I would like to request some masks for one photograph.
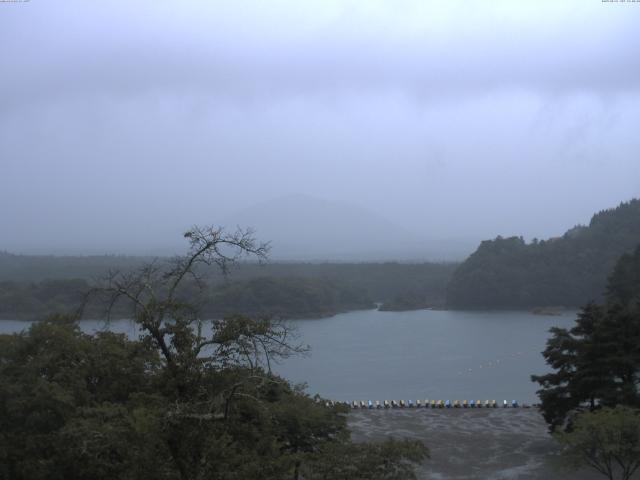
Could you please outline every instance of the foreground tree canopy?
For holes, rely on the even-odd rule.
[[[585,410],[592,411],[602,406],[626,405],[640,407],[640,395],[637,384],[640,380],[640,246],[631,254],[625,254],[619,260],[610,277],[606,295],[607,301],[604,305],[589,304],[582,309],[574,327],[570,329],[554,328],[543,355],[554,371],[546,375],[532,376],[542,387],[539,393],[545,418],[552,428],[567,424],[572,414]]]
[[[256,244],[250,232],[239,231],[231,235],[214,228],[194,228],[184,236],[190,241],[189,253],[167,264],[149,264],[126,274],[111,274],[89,300],[105,302],[108,310],[123,302],[131,307],[131,316],[141,330],[138,341],[108,331],[90,335],[81,332],[74,318],[55,315],[20,334],[0,336],[0,477],[15,479],[268,479],[295,478],[316,479],[414,479],[414,468],[427,457],[428,451],[421,442],[391,440],[380,444],[351,443],[342,406],[329,406],[271,373],[271,361],[306,351],[283,323],[234,315],[214,322],[203,322],[194,303],[185,301],[183,293],[202,282],[196,267],[200,264],[216,265],[225,272],[241,255],[266,256],[266,246]]]
[[[543,355],[554,371],[545,375],[531,377],[543,387],[538,391],[542,404],[542,412],[552,431],[560,442],[565,465],[574,468],[588,466],[609,479],[630,480],[640,467],[640,393],[637,388],[640,377],[640,245],[633,253],[622,255],[609,278],[605,305],[589,304],[581,309],[573,329],[553,328]]]
[[[626,407],[618,407],[612,408],[607,407],[591,413],[580,415],[576,420],[571,432],[557,433],[556,437],[563,447],[563,457],[569,467],[580,467],[586,464],[609,479],[629,480],[640,467],[640,411]]]

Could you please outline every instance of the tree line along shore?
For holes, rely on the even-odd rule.
[[[186,256],[152,261],[106,275],[81,296],[82,309],[67,314],[54,311],[19,334],[0,335],[0,477],[18,479],[61,478],[142,478],[189,479],[196,478],[335,479],[411,479],[431,455],[427,445],[418,439],[352,442],[346,419],[347,408],[310,395],[271,372],[271,362],[307,351],[290,335],[289,326],[276,317],[230,313],[219,319],[204,320],[205,300],[228,288],[244,302],[242,283],[226,283],[210,273],[212,268],[226,273],[245,252],[263,260],[267,250],[242,230],[232,234],[208,227],[191,230],[185,235],[190,246]],[[630,479],[640,467],[640,395],[639,391],[640,359],[640,241],[636,247],[618,257],[609,273],[599,301],[583,303],[573,328],[553,328],[543,354],[552,372],[530,377],[540,385],[540,409],[568,465],[590,467],[609,479]],[[93,308],[133,319],[139,327],[142,335],[135,341],[115,332],[82,333],[77,322]],[[277,280],[292,288],[311,288],[284,275]],[[240,251],[237,255],[219,256],[220,243]],[[59,279],[59,282],[87,282],[83,279]]]
[[[218,317],[232,313],[275,316],[281,318],[304,318],[328,316],[351,310],[374,308],[379,303],[382,310],[400,311],[427,308],[473,309],[525,309],[546,313],[557,307],[576,308],[590,301],[601,301],[608,277],[619,257],[630,252],[640,241],[640,200],[634,199],[613,208],[596,213],[588,225],[573,227],[560,237],[527,242],[521,237],[499,237],[481,243],[475,252],[461,263],[424,262],[420,263],[383,262],[379,263],[305,263],[275,262],[262,265],[255,262],[242,262],[225,276],[214,268],[204,266],[200,273],[207,279],[209,287],[204,296],[195,285],[185,285],[185,291],[192,291],[191,301],[197,301],[204,315]],[[145,257],[103,256],[68,257],[15,255],[0,251],[0,319],[36,319],[50,311],[71,312],[81,304],[83,296],[97,279],[104,277],[110,271],[127,271],[153,260]],[[95,306],[86,313],[95,317],[102,313]]]

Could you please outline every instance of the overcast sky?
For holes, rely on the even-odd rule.
[[[588,222],[592,213],[640,194],[640,3],[612,3],[599,0],[555,1],[267,1],[98,1],[33,0],[23,3],[0,3],[0,248],[15,252],[138,252],[141,245],[161,246],[193,223],[214,223],[233,216],[233,212],[278,196],[300,193],[366,208],[419,235],[436,238],[492,238],[499,234],[542,238],[559,235],[574,224]]]

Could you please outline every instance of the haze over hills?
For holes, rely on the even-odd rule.
[[[56,234],[56,230],[43,226],[44,235],[31,236],[20,242],[11,239],[14,232],[6,231],[0,237],[0,250],[19,255],[92,256],[124,256],[161,257],[182,254],[187,246],[181,234],[194,224],[224,226],[228,232],[238,227],[253,229],[257,241],[270,242],[272,248],[270,258],[275,261],[331,262],[394,261],[461,261],[469,255],[481,240],[481,236],[453,237],[434,228],[433,235],[427,222],[416,220],[416,231],[406,227],[406,223],[353,203],[336,201],[303,194],[290,194],[251,204],[232,213],[228,205],[216,205],[207,212],[186,212],[161,218],[147,213],[144,221],[131,222],[126,216],[112,223],[118,228],[107,228],[107,224],[98,226],[91,224],[96,218],[82,219],[87,225],[78,235]]]
[[[236,225],[254,228],[257,238],[269,240],[272,246],[271,257],[275,260],[294,260],[303,261],[326,260],[351,261],[412,260],[460,260],[470,253],[477,243],[472,240],[456,240],[423,237],[402,227],[385,217],[360,206],[332,201],[301,194],[290,194],[259,203],[239,211],[223,220],[221,224],[232,230]]]

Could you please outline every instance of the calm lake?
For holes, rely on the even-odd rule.
[[[289,359],[273,369],[293,382],[307,382],[309,391],[335,400],[434,399],[513,399],[531,403],[536,401],[537,384],[531,382],[528,376],[549,371],[540,353],[544,348],[551,326],[571,327],[575,318],[575,312],[568,312],[561,316],[540,316],[525,312],[432,311],[384,312],[371,310],[352,312],[315,320],[295,320],[290,323],[296,326],[300,342],[311,346],[310,356]],[[0,334],[19,331],[28,326],[26,322],[0,321]],[[109,324],[112,330],[136,336],[135,328],[129,321],[121,320]],[[103,322],[87,321],[82,323],[82,329],[90,333],[105,326]]]

